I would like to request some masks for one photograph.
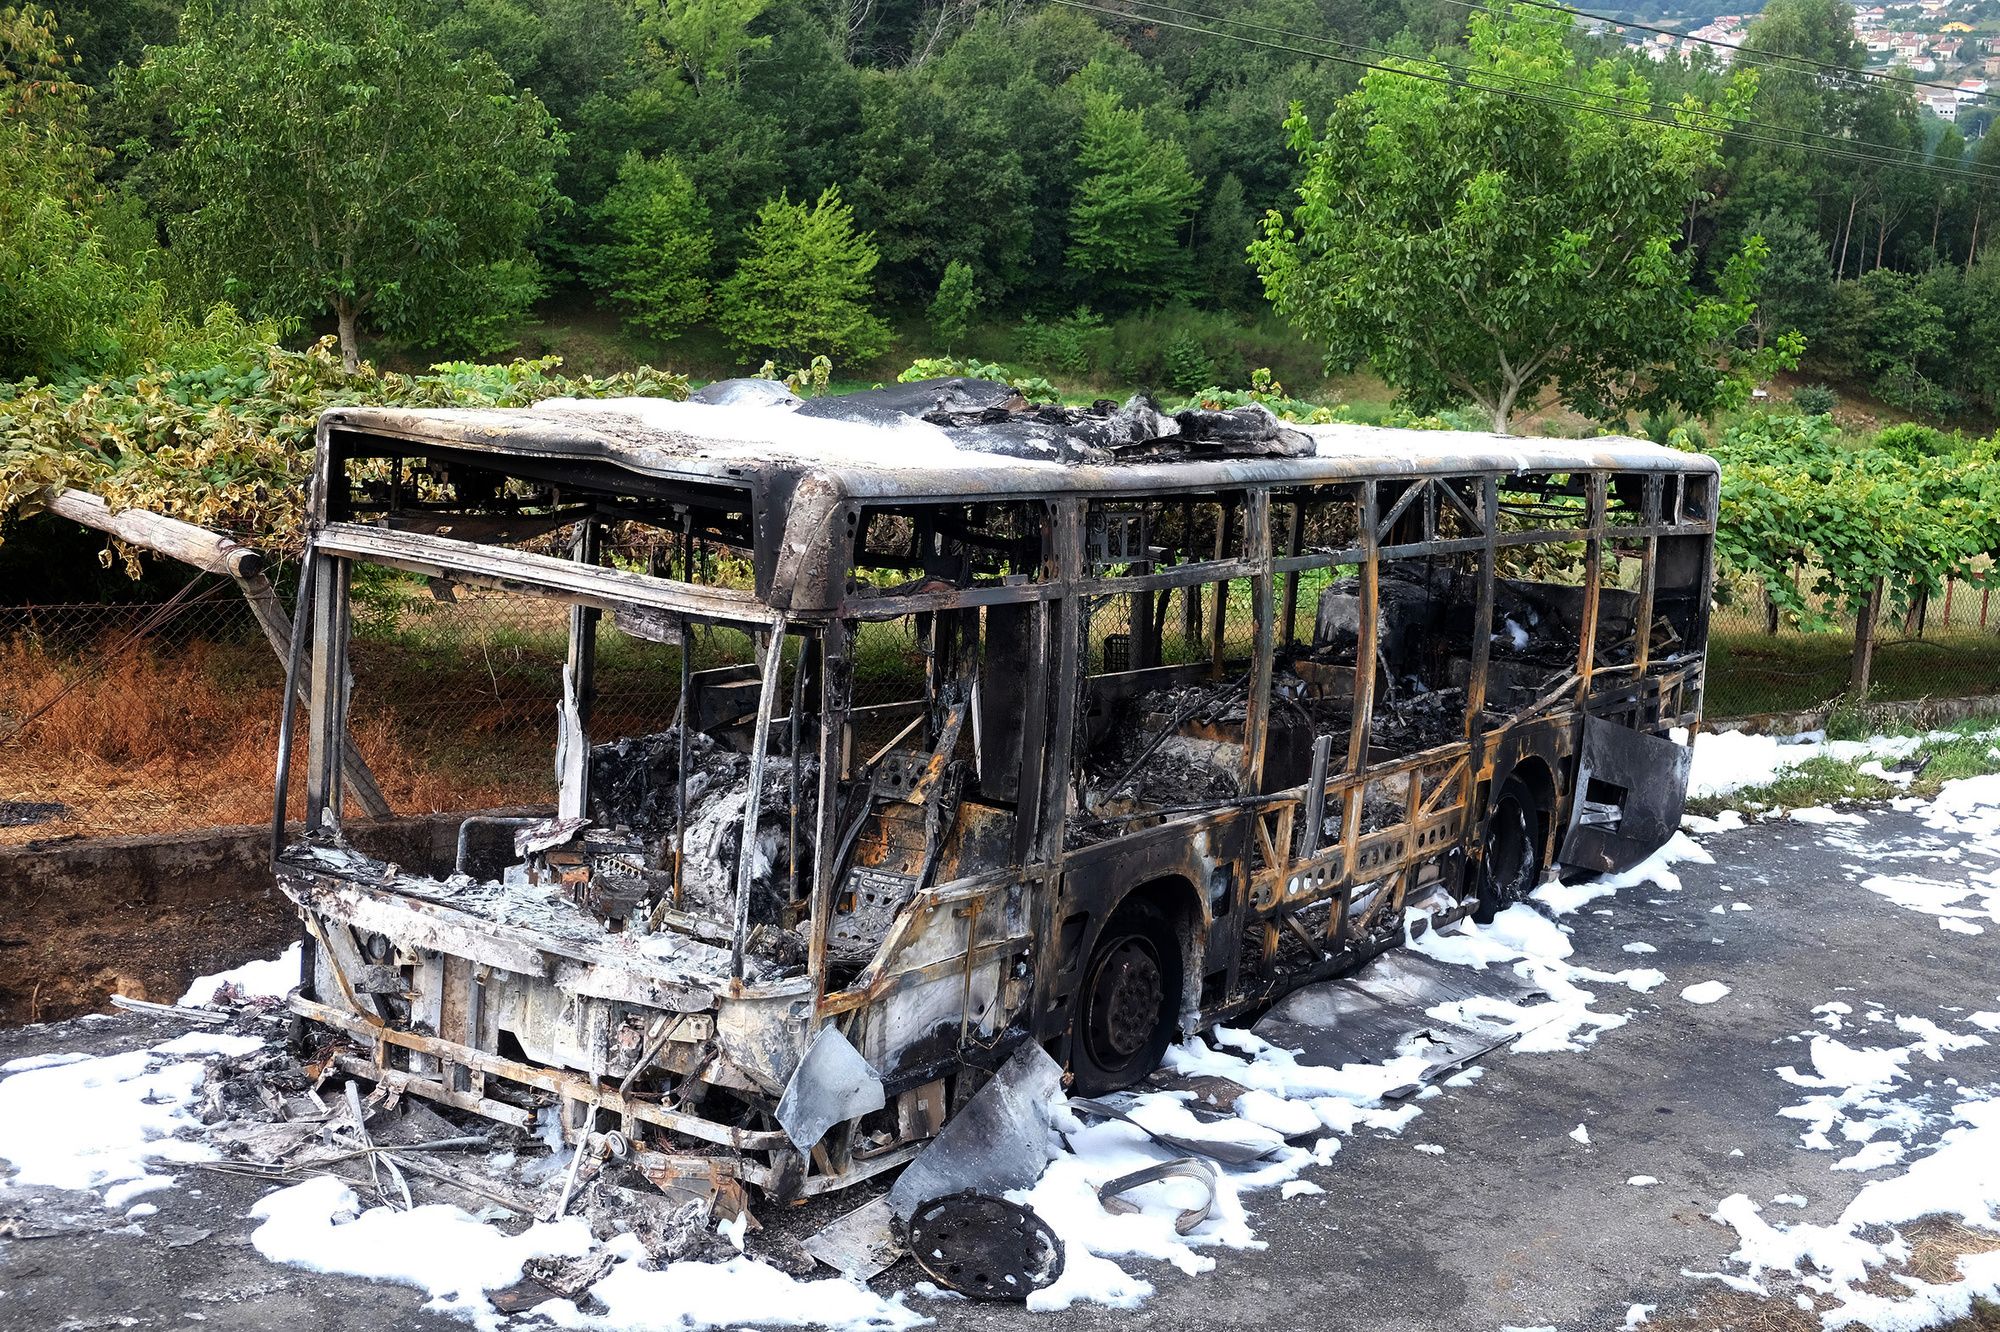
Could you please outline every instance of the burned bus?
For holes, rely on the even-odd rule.
[[[1244,1015],[1398,943],[1412,923],[1489,917],[1553,873],[1627,868],[1678,826],[1689,755],[1668,733],[1700,723],[1717,480],[1711,459],[1622,438],[1564,441],[1282,422],[1260,407],[1163,413],[1145,399],[1083,408],[1029,405],[1003,384],[946,379],[803,402],[769,381],[725,381],[687,400],[560,400],[513,410],[332,409],[322,417],[291,673],[306,733],[281,728],[274,862],[311,945],[295,1006],[351,1075],[527,1128],[555,1107],[569,1138],[613,1131],[647,1177],[792,1199],[848,1185],[910,1161],[980,1078],[1025,1042],[1040,1043],[1087,1093],[1135,1084],[1179,1037]],[[420,873],[362,855],[343,834],[344,792],[365,775],[350,740],[352,578],[369,567],[549,606],[568,631],[555,712],[553,810],[463,819],[451,872]],[[600,640],[610,631],[660,647],[674,710],[642,734],[605,734],[592,709]],[[288,833],[287,773],[303,765],[302,834]]]

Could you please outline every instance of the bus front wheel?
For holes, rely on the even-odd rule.
[[[1076,1090],[1089,1096],[1102,1094],[1138,1083],[1158,1066],[1172,1038],[1182,993],[1183,965],[1179,938],[1170,920],[1151,903],[1130,900],[1115,911],[1101,933],[1083,975],[1072,1033],[1072,1064]]]
[[[1529,786],[1517,779],[1506,781],[1487,821],[1477,879],[1477,905],[1472,916],[1476,922],[1489,923],[1504,908],[1526,898],[1539,880],[1542,871],[1539,804]]]

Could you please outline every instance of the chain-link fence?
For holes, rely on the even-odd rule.
[[[1802,594],[1818,620],[1807,628],[1774,606],[1761,586],[1724,580],[1711,618],[1707,712],[1714,717],[1812,709],[1849,691],[1856,649],[1856,619],[1852,609],[1828,602],[1808,590]],[[1991,587],[1949,579],[1942,591],[1905,608],[1884,611],[1875,622],[1868,697],[1875,702],[2000,693],[2000,602]]]
[[[282,685],[281,665],[233,584],[204,577],[164,603],[0,606],[0,842],[259,822],[268,816]],[[463,589],[441,600],[422,585],[398,580],[356,587],[353,647],[355,737],[393,809],[409,813],[552,801],[556,723],[568,634],[568,611],[554,602]],[[1724,583],[1712,618],[1708,711],[1713,718],[1815,707],[1847,691],[1854,649],[1854,620],[1827,607],[1829,624],[1806,631],[1771,610],[1760,587]],[[1955,581],[1925,603],[1880,618],[1870,697],[1885,700],[2000,692],[2000,606],[1987,588]],[[608,615],[600,625],[592,732],[601,737],[644,734],[671,726],[678,703],[681,648],[628,634]],[[856,643],[853,704],[861,709],[920,700],[926,667],[925,636],[918,616],[861,626]],[[690,644],[692,670],[747,665],[755,655],[747,633],[704,626]],[[1092,669],[1103,669],[1121,648],[1121,608],[1108,602],[1092,617]],[[1247,590],[1227,588],[1225,644],[1246,650],[1252,631]],[[907,714],[890,708],[862,741],[885,741]],[[1176,599],[1163,618],[1180,627],[1184,609]],[[1206,599],[1197,612],[1204,622],[1215,612]]]
[[[0,606],[0,844],[56,836],[159,831],[268,818],[283,676],[281,663],[233,586],[208,578],[165,604]],[[353,603],[351,724],[358,747],[395,813],[411,813],[552,802],[558,710],[569,634],[569,611],[553,601],[457,588],[446,600],[394,581],[357,587]],[[599,738],[645,734],[672,726],[679,701],[681,648],[627,633],[607,614],[598,627],[591,731]],[[926,660],[916,616],[860,627],[852,699],[858,708],[921,700]],[[691,671],[750,665],[756,657],[749,633],[697,624],[689,648]],[[789,699],[798,648],[790,641],[781,686]]]

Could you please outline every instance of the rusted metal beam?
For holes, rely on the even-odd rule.
[[[488,1052],[419,1033],[369,1025],[350,1014],[295,994],[289,1002],[292,1011],[310,1020],[331,1026],[371,1043],[381,1043],[421,1053],[572,1100],[581,1101],[622,1116],[740,1151],[777,1149],[789,1143],[782,1131],[741,1129],[675,1111],[636,1097],[629,1097],[581,1077],[507,1059]],[[357,1061],[364,1068],[360,1076],[377,1077],[380,1072],[396,1073],[408,1080],[408,1090],[431,1097],[432,1090],[455,1096],[444,1085],[395,1070],[379,1070],[376,1063]]]

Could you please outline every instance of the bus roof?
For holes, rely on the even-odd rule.
[[[685,402],[660,398],[550,399],[525,409],[330,408],[320,428],[466,452],[605,465],[660,480],[732,486],[812,475],[848,497],[879,500],[968,499],[1089,491],[1151,493],[1351,480],[1379,476],[1585,470],[1715,472],[1713,459],[1618,435],[1579,440],[1523,438],[1471,431],[1422,431],[1347,424],[1295,426],[1260,408],[1162,415],[1141,399],[1089,409],[1031,408],[1003,384],[945,379],[802,403],[771,381],[726,381]]]

